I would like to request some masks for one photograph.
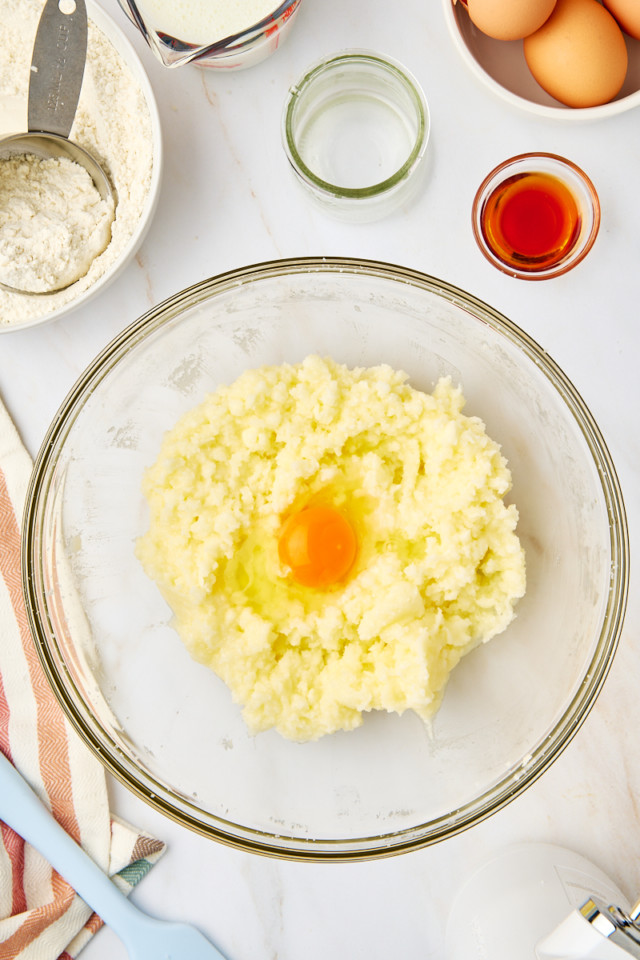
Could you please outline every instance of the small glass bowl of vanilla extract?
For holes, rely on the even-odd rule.
[[[551,153],[527,153],[505,160],[487,176],[477,191],[472,207],[472,224],[475,238],[482,253],[498,269],[515,278],[530,280],[550,279],[564,274],[582,261],[594,244],[600,226],[600,206],[597,193],[589,177],[573,162]]]

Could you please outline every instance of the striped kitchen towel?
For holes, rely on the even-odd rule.
[[[112,817],[109,810],[106,779],[103,768],[69,724],[47,683],[31,638],[21,589],[19,523],[32,464],[11,420],[0,401],[0,750],[12,761],[61,824],[127,894],[164,852],[164,844]],[[4,824],[0,822],[0,960],[71,960],[101,925],[101,921],[40,855]]]

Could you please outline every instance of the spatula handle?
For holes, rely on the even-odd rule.
[[[9,760],[0,751],[0,818],[25,840],[39,851],[48,861],[71,885],[85,902],[126,942],[130,926],[139,921],[140,913],[126,898],[109,878],[71,837],[54,818]]]

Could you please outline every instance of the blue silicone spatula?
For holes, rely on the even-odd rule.
[[[0,751],[0,819],[42,854],[62,877],[66,879],[81,897],[123,941],[132,960],[225,960],[222,954],[196,929],[190,925],[165,921],[150,917],[127,899],[109,878],[55,820],[19,773]]]

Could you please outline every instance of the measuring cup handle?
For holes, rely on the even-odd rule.
[[[72,127],[81,90],[86,58],[87,42],[87,14],[84,0],[47,0],[42,12],[37,31],[32,55],[28,102],[28,132],[54,133],[67,138]]]

